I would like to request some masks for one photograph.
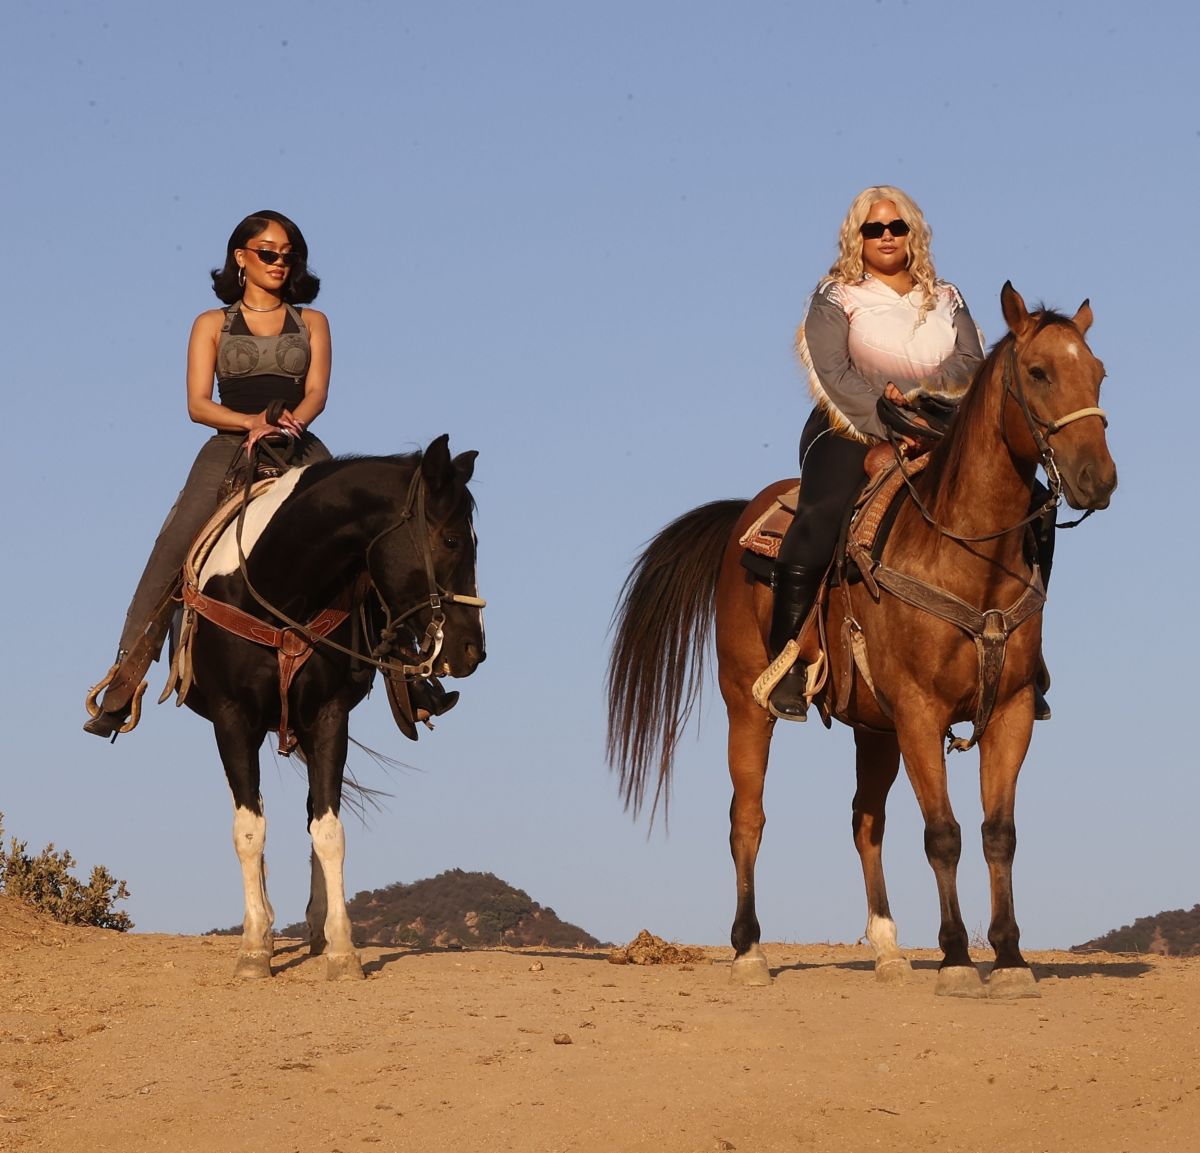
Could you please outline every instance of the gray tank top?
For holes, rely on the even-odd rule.
[[[285,303],[286,314],[282,333],[275,336],[255,336],[247,327],[240,300],[228,307],[218,341],[216,371],[218,392],[223,405],[243,413],[257,412],[274,399],[282,399],[290,408],[299,403],[304,393],[304,381],[311,359],[308,333],[298,310]]]
[[[240,299],[227,309],[218,344],[216,370],[218,379],[257,375],[282,376],[302,381],[311,362],[307,330],[298,311],[289,304],[283,304],[287,312],[283,331],[278,336],[256,336],[248,331],[243,317],[238,332],[231,331],[241,311]]]

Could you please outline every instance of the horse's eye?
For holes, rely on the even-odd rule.
[[[1041,367],[1034,366],[1029,369],[1029,374],[1032,379],[1040,383],[1046,383],[1048,379],[1047,375]]]
[[[457,550],[461,545],[461,537],[450,535],[446,535],[443,539],[443,543],[448,549]]]

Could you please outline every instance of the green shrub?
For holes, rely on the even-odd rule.
[[[125,881],[119,881],[101,864],[93,868],[89,882],[84,886],[70,871],[78,864],[68,851],[56,851],[52,842],[36,857],[28,856],[26,843],[13,838],[6,852],[3,843],[3,814],[0,812],[0,891],[31,906],[65,924],[94,926],[124,932],[134,927],[127,913],[113,911],[114,903],[129,896]]]

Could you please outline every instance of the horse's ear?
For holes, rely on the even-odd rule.
[[[475,449],[460,454],[453,459],[453,467],[461,484],[466,485],[472,477],[476,458],[479,454]]]
[[[427,484],[435,490],[450,480],[453,474],[453,469],[448,448],[449,434],[443,434],[432,442],[422,455],[421,470]]]
[[[1001,291],[1001,300],[1002,312],[1009,329],[1016,335],[1020,335],[1029,324],[1029,315],[1022,297],[1012,285],[1010,281],[1006,281]]]
[[[1081,336],[1086,334],[1093,322],[1093,315],[1090,305],[1090,300],[1086,298],[1071,321],[1079,332]]]

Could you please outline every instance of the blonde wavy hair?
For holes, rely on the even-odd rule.
[[[868,187],[855,197],[840,228],[838,258],[831,267],[827,278],[842,284],[855,284],[861,281],[865,274],[862,256],[863,244],[860,228],[867,218],[873,205],[885,199],[895,202],[901,218],[911,227],[907,239],[908,269],[916,286],[923,290],[923,298],[919,313],[919,324],[935,305],[937,279],[931,251],[932,231],[918,205],[898,187],[884,185]]]

